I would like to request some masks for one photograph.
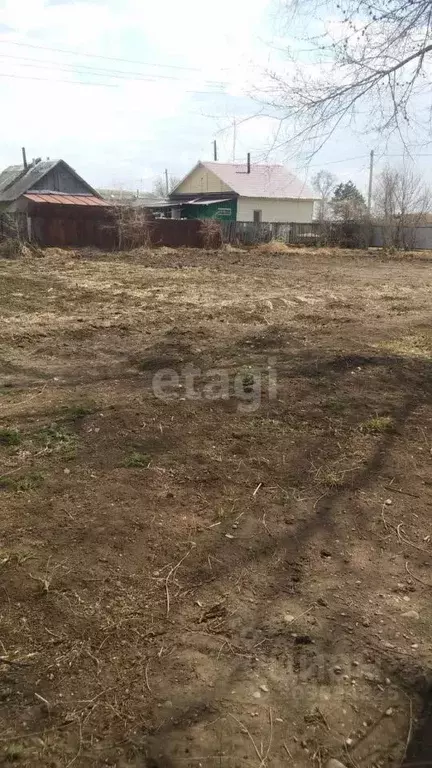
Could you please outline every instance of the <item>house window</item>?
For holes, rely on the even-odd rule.
[[[253,213],[253,222],[257,224],[262,222],[262,210],[254,210]]]

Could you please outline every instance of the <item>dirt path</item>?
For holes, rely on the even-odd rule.
[[[0,345],[0,510],[1,518],[0,747],[3,760],[34,768],[71,766],[236,767],[322,766],[329,755],[355,767],[400,766],[428,697],[431,680],[432,392],[431,261],[426,255],[394,260],[366,254],[294,252],[286,257],[240,252],[218,254],[162,251],[87,258],[54,251],[43,258],[0,263],[1,340]],[[155,397],[155,386],[167,389],[171,399]]]

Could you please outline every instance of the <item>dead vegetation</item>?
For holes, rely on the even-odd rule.
[[[204,219],[201,223],[200,229],[202,237],[203,247],[207,249],[218,248],[222,245],[222,235],[220,222],[214,219]]]
[[[405,756],[426,759],[408,745],[427,706],[431,682],[431,409],[430,257],[426,254],[403,257],[354,252],[289,250],[289,254],[238,249],[204,252],[141,249],[116,255],[50,250],[44,256],[0,261],[0,302],[2,313],[0,396],[0,483],[2,606],[0,649],[0,761],[35,768],[50,766],[246,766],[323,766],[329,756],[359,768],[400,766]],[[204,396],[209,372],[216,368],[238,377],[251,394],[257,371],[262,373],[261,404],[253,413],[240,411],[237,398],[211,399]],[[154,397],[152,377],[163,368],[180,375],[169,401]],[[196,368],[196,398],[187,397],[186,364]],[[268,365],[277,372],[277,397],[270,397]]]
[[[133,249],[137,247],[148,248],[151,242],[151,219],[148,213],[142,209],[135,209],[127,207],[123,205],[117,205],[114,211],[114,225],[117,235],[118,248],[121,252],[124,249]],[[109,223],[107,226],[113,226]]]
[[[0,259],[14,259],[38,257],[44,256],[43,250],[32,244],[24,242],[24,241],[16,237],[9,237],[0,241]]]
[[[277,240],[272,240],[267,243],[263,243],[257,246],[257,252],[264,254],[289,254],[293,249],[288,246],[285,242]]]

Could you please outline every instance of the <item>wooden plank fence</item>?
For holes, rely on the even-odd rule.
[[[123,209],[121,221],[115,208],[85,208],[35,204],[27,211],[31,218],[31,232],[33,240],[43,246],[94,246],[108,250],[136,247],[140,245],[153,246],[217,248],[224,243],[251,246],[276,240],[294,245],[317,246],[338,246],[348,248],[382,247],[391,244],[404,248],[432,249],[432,226],[426,226],[398,229],[396,239],[394,230],[374,223],[362,222],[259,223],[247,222],[227,222],[212,220],[189,220],[155,219],[137,214],[135,209]],[[0,239],[15,236],[26,240],[28,231],[27,214],[17,213],[0,217]]]
[[[391,245],[404,249],[432,249],[432,226],[400,227],[386,227],[375,223],[361,222],[314,222],[308,223],[262,223],[258,224],[249,222],[221,222],[222,230],[222,242],[241,245],[252,245],[277,240],[294,245],[338,246],[348,248],[384,247]]]
[[[295,222],[285,223],[221,222],[223,242],[242,245],[252,245],[276,240],[295,245],[340,245],[346,247],[364,247],[368,245],[370,234],[369,224],[350,222],[321,222],[299,223]]]

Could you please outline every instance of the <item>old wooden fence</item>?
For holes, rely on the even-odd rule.
[[[395,244],[403,248],[432,249],[432,226],[425,226],[405,229],[399,232],[399,241],[394,243],[394,233],[377,224],[350,222],[273,223],[227,222],[192,220],[156,219],[143,212],[139,213],[134,209],[121,208],[121,213],[114,207],[93,207],[35,204],[28,213],[31,218],[32,240],[43,246],[73,247],[92,246],[106,250],[127,249],[142,246],[153,246],[217,248],[226,242],[235,245],[254,245],[276,240],[295,245],[324,246],[337,246],[349,248],[379,247]],[[21,238],[26,239],[28,231],[27,214],[19,213],[14,216]],[[11,236],[15,227],[10,224],[10,214],[7,222],[0,219],[0,236]]]
[[[14,215],[15,225],[12,230],[16,230],[22,239],[27,239],[29,228],[28,216],[30,220],[31,239],[40,246],[57,247],[95,247],[107,250],[128,249],[143,246],[193,247],[220,246],[222,241],[219,226],[210,236],[200,220],[187,220],[155,219],[144,215],[137,216],[136,211],[123,209],[120,218],[117,210],[113,208],[56,205],[52,204],[34,204],[27,214],[19,213]],[[3,221],[3,234],[11,237],[10,215],[7,223]],[[2,227],[0,222],[0,236]]]
[[[352,222],[268,223],[236,222],[222,222],[222,239],[226,243],[251,245],[276,240],[282,241],[287,244],[304,245],[336,245],[344,247],[367,247],[370,236],[370,228],[368,224]]]

